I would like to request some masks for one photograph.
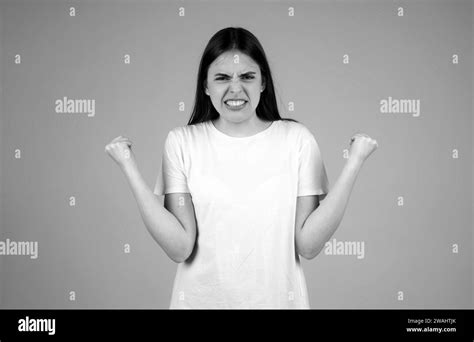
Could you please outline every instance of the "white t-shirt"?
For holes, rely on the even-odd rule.
[[[158,175],[154,190],[155,195],[163,195],[167,193],[190,193],[195,210],[197,229],[197,237],[193,253],[185,262],[179,263],[174,283],[170,308],[310,308],[304,274],[295,246],[295,220],[297,196],[328,194],[329,185],[323,160],[316,140],[310,131],[301,123],[279,120],[261,132],[249,137],[232,137],[219,131],[210,120],[202,123],[173,128],[168,134],[163,151],[162,168]]]

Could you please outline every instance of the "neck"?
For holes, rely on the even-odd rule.
[[[251,118],[240,122],[235,122],[229,121],[224,119],[220,116],[216,119],[212,121],[215,127],[222,132],[230,136],[235,137],[246,137],[254,135],[264,130],[269,127],[273,123],[270,121],[266,121],[262,120],[255,115]]]

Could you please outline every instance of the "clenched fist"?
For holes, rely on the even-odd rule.
[[[374,151],[379,147],[375,139],[370,138],[369,136],[362,133],[358,133],[353,136],[350,143],[351,146],[349,158],[354,158],[360,161],[360,162],[364,162],[370,155]]]
[[[128,164],[135,164],[135,159],[133,153],[131,150],[132,143],[129,139],[125,137],[119,136],[114,139],[105,147],[105,151],[119,166],[123,168]]]

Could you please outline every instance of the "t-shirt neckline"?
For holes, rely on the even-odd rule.
[[[217,129],[212,121],[213,120],[208,120],[208,124],[213,132],[220,137],[229,141],[246,141],[262,137],[268,134],[273,128],[274,127],[277,120],[272,121],[271,125],[263,130],[253,135],[245,137],[234,137],[226,134]]]

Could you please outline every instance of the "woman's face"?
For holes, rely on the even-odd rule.
[[[211,101],[217,112],[225,119],[236,123],[247,120],[256,114],[256,108],[259,102],[261,92],[264,86],[262,82],[262,78],[259,66],[248,56],[238,51],[229,51],[222,54],[209,66],[205,88],[206,94],[210,96]]]

